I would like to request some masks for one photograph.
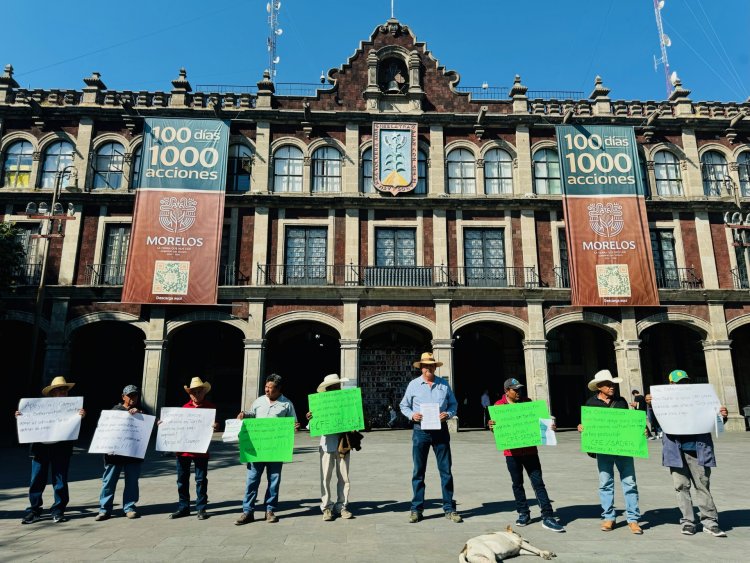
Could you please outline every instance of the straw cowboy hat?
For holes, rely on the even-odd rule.
[[[75,386],[75,383],[68,383],[64,376],[59,376],[54,378],[48,386],[43,388],[42,393],[44,396],[48,396],[51,391],[55,389],[64,387],[69,390]]]
[[[317,388],[317,392],[321,392],[325,390],[332,385],[339,384],[350,380],[346,378],[340,378],[338,374],[330,374],[325,376],[323,381]]]
[[[622,382],[622,378],[613,377],[610,371],[606,369],[601,370],[595,374],[593,379],[588,383],[588,389],[591,391],[597,391],[597,384],[607,381],[618,384]]]
[[[189,393],[193,389],[200,388],[204,388],[206,393],[210,392],[211,388],[211,384],[208,382],[203,382],[200,377],[192,377],[191,381],[189,386],[184,386],[185,391]]]
[[[429,352],[424,352],[426,353],[422,353],[420,360],[413,363],[413,367],[419,369],[421,368],[423,364],[432,365],[439,367],[443,365],[443,363],[435,360],[433,354]]]

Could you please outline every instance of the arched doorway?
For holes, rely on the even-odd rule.
[[[217,406],[217,420],[235,418],[241,407],[244,356],[243,333],[236,327],[217,321],[191,322],[170,334],[165,406],[182,406],[190,399],[184,389],[194,376],[211,383],[212,389],[207,399]]]
[[[420,327],[406,323],[388,322],[375,325],[361,334],[361,342],[359,376],[359,384],[362,389],[364,413],[367,425],[371,427],[387,427],[390,419],[389,407],[397,412],[400,426],[406,422],[400,414],[398,405],[403,397],[406,387],[411,380],[419,375],[419,371],[411,366],[423,352],[432,350],[430,333]],[[436,372],[440,375],[440,367]]]
[[[702,344],[704,336],[701,332],[680,324],[667,322],[654,325],[646,329],[640,334],[641,342],[641,366],[644,386],[646,394],[651,385],[660,385],[668,383],[667,379],[668,375],[672,370],[681,369],[688,373],[693,383],[707,383],[708,379],[704,353]]]
[[[481,399],[483,392],[488,390],[492,404],[502,396],[504,379],[513,377],[525,384],[526,378],[522,336],[518,331],[499,323],[481,322],[466,326],[457,331],[455,335],[453,356],[454,390],[459,404],[458,413],[461,428],[483,427],[484,421]]]
[[[580,409],[591,395],[586,385],[597,371],[608,368],[613,374],[617,374],[613,338],[606,330],[595,326],[581,323],[570,323],[555,328],[547,334],[548,345],[547,356],[551,414],[556,417],[558,427],[565,428],[575,427],[580,421]]]
[[[265,372],[259,380],[261,394],[266,375],[273,373],[281,375],[283,379],[283,394],[293,402],[299,421],[305,423],[304,415],[308,410],[308,395],[316,392],[318,385],[327,374],[339,373],[341,364],[340,339],[338,332],[329,326],[322,323],[302,321],[284,324],[268,332],[266,339]]]
[[[750,408],[750,325],[744,325],[731,332],[730,336],[732,342],[731,346],[732,354],[732,361],[740,411],[740,415],[744,414],[743,408],[746,407]]]

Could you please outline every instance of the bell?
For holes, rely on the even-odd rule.
[[[400,93],[400,89],[398,84],[396,80],[392,80],[388,82],[387,93]]]

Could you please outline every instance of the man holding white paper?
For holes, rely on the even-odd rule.
[[[454,489],[451,468],[452,463],[449,434],[446,421],[457,414],[457,402],[455,396],[446,380],[435,375],[435,369],[444,364],[435,360],[432,353],[426,352],[412,366],[421,370],[422,375],[409,383],[400,405],[401,412],[414,423],[412,440],[413,444],[412,451],[414,468],[412,481],[413,493],[409,523],[416,523],[422,520],[425,492],[425,475],[427,460],[430,448],[434,451],[441,480],[443,507],[446,518],[456,523],[463,522],[462,518],[456,511],[456,506],[453,496]]]

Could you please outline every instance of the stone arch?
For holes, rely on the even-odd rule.
[[[335,139],[331,138],[320,138],[312,142],[308,145],[308,149],[310,156],[318,149],[322,147],[329,147],[334,148],[339,151],[341,155],[343,160],[346,154],[346,147],[339,141]]]
[[[468,141],[464,140],[456,140],[449,143],[445,146],[444,151],[447,160],[448,156],[453,150],[460,149],[466,149],[474,156],[475,162],[478,157],[478,147],[474,144]]]
[[[0,142],[0,152],[5,152],[9,146],[18,141],[27,141],[31,143],[33,151],[38,151],[38,142],[36,138],[28,132],[22,131],[17,131],[5,134]]]
[[[380,324],[394,322],[399,322],[416,325],[429,332],[433,339],[436,335],[436,324],[423,316],[408,312],[386,312],[373,315],[361,321],[359,327],[360,334],[366,330]]]
[[[111,142],[116,142],[122,145],[124,152],[128,149],[130,145],[129,141],[123,136],[119,134],[113,133],[103,133],[95,138],[92,143],[92,152],[95,153],[105,144]]]
[[[296,138],[292,137],[282,137],[272,142],[270,149],[272,157],[276,151],[284,146],[290,145],[300,149],[302,151],[303,157],[309,156],[308,145],[300,140]]]
[[[662,312],[648,317],[638,322],[636,326],[639,337],[645,330],[657,324],[671,322],[683,325],[702,333],[704,339],[711,337],[713,332],[710,323],[696,316],[685,313],[675,312]]]
[[[275,317],[267,321],[264,328],[264,334],[285,324],[297,322],[317,322],[333,328],[339,335],[340,339],[344,332],[344,327],[343,322],[328,314],[315,311],[293,311]]]
[[[621,323],[610,317],[598,313],[588,312],[575,312],[565,313],[554,317],[545,323],[545,335],[554,329],[566,324],[573,323],[583,323],[595,326],[603,329],[611,335],[616,340],[621,340],[622,328]]]
[[[528,323],[515,316],[505,313],[486,311],[471,313],[462,316],[455,320],[451,325],[451,335],[455,334],[460,329],[472,324],[483,322],[488,322],[497,323],[511,327],[521,333],[522,338],[526,338],[528,334]]]
[[[535,153],[541,149],[552,149],[557,153],[557,145],[555,141],[549,140],[540,140],[532,145],[530,148],[530,152],[532,159],[533,163],[533,157],[534,153]]]
[[[76,139],[74,136],[62,131],[55,131],[43,135],[38,141],[38,150],[43,153],[44,153],[51,144],[58,141],[65,141],[72,144],[77,158],[82,158],[76,147]]]
[[[735,330],[750,323],[750,314],[745,314],[738,317],[732,319],[726,323],[727,331],[729,335]]]
[[[9,310],[0,314],[0,320],[14,321],[21,322],[31,325],[34,325],[34,315],[25,311],[15,310]],[[39,329],[46,334],[49,332],[50,324],[48,320],[44,318],[40,318],[39,323]]]
[[[74,332],[80,328],[86,325],[98,322],[109,321],[116,321],[130,324],[143,332],[145,338],[148,333],[148,322],[145,320],[135,315],[119,311],[102,311],[83,315],[68,322],[65,327],[65,340],[68,341]]]
[[[201,322],[212,321],[225,323],[235,327],[241,331],[245,338],[248,338],[248,323],[227,313],[218,311],[195,311],[177,317],[167,322],[166,330],[167,336],[193,322]]]
[[[516,159],[518,155],[516,149],[513,145],[506,141],[501,139],[496,140],[492,140],[487,142],[480,147],[480,158],[484,159],[487,152],[494,149],[499,149],[509,153],[512,159]]]
[[[750,151],[750,145],[746,144],[742,144],[737,147],[736,147],[732,153],[732,158],[731,160],[736,163],[741,153]]]
[[[687,160],[687,156],[679,146],[669,142],[661,142],[649,147],[644,147],[648,160],[651,161],[655,160],[655,156],[659,151],[665,150],[675,155],[677,159],[680,163]]]
[[[717,152],[722,155],[725,159],[727,163],[732,162],[732,151],[718,143],[712,142],[701,146],[699,149],[699,160],[701,159],[705,152]]]

